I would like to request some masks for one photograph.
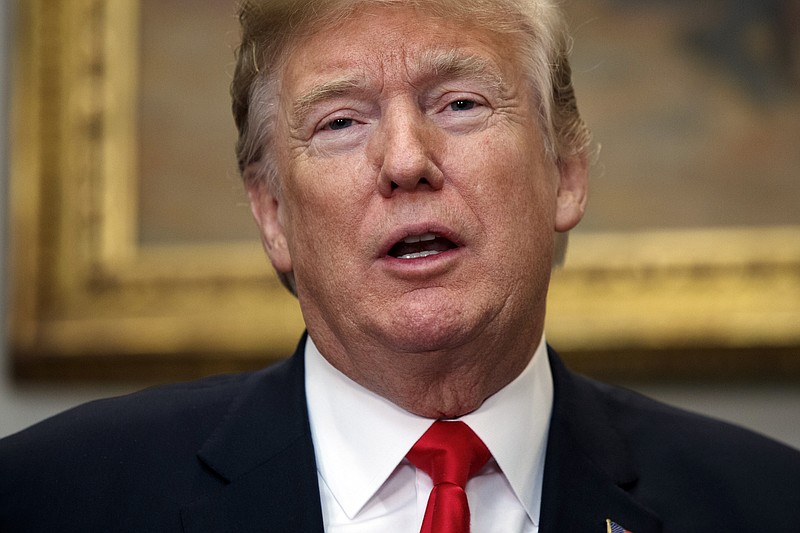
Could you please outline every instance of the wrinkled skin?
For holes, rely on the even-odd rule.
[[[518,375],[530,359],[542,334],[555,231],[569,231],[582,218],[586,199],[586,161],[581,158],[557,163],[546,155],[536,112],[536,100],[509,38],[465,24],[437,18],[408,8],[380,8],[360,11],[338,25],[318,31],[292,49],[281,78],[280,105],[276,136],[281,186],[277,192],[258,184],[250,188],[251,205],[272,263],[279,272],[292,273],[308,331],[325,357],[350,378],[411,412],[427,417],[455,417],[471,411]],[[398,247],[398,243],[410,235],[435,240]],[[440,253],[412,254],[430,249]]]

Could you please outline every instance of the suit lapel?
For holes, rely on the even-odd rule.
[[[303,338],[293,358],[252,376],[245,390],[231,406],[229,413],[198,453],[199,459],[221,482],[213,493],[184,507],[181,511],[185,532],[323,532],[314,452],[309,429],[304,383]],[[571,531],[604,532],[607,517],[634,533],[660,533],[660,520],[635,501],[628,491],[636,482],[636,468],[630,462],[625,441],[612,425],[605,408],[605,398],[587,380],[569,372],[551,350],[550,359],[554,382],[554,401],[546,455],[540,533]]]
[[[637,481],[636,465],[632,464],[625,439],[613,426],[605,408],[605,398],[589,381],[568,371],[554,352],[550,349],[550,360],[554,381],[554,401],[545,464],[540,533],[553,533],[567,531],[605,532],[607,517],[634,533],[656,533],[661,531],[660,520],[634,500],[629,491]]]
[[[309,427],[304,386],[304,337],[292,358],[266,370],[254,374],[243,392],[232,404],[228,414],[198,453],[199,460],[221,480],[218,490],[182,508],[184,528],[186,532],[306,532],[323,531],[315,458]]]

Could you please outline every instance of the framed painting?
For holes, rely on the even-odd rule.
[[[89,379],[172,379],[261,366],[291,352],[304,327],[297,304],[273,274],[261,248],[238,178],[233,153],[235,138],[227,94],[237,33],[233,2],[195,0],[190,10],[180,0],[30,0],[16,4],[18,18],[13,78],[10,208],[11,240],[9,336],[15,374],[24,378]],[[567,5],[576,37],[574,67],[580,103],[602,149],[595,166],[590,217],[572,237],[566,266],[555,273],[549,302],[548,337],[575,367],[605,378],[726,376],[779,378],[800,377],[800,155],[791,145],[800,135],[797,63],[773,64],[781,39],[796,39],[765,19],[748,46],[758,48],[751,72],[726,67],[726,53],[739,53],[726,32],[750,32],[733,19],[710,34],[690,3],[603,1],[575,0]],[[761,87],[761,76],[776,76]]]

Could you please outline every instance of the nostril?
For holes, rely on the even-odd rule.
[[[393,180],[389,181],[390,189],[392,191],[401,188],[408,190],[412,190],[422,185],[426,186],[430,188],[434,188],[430,181],[424,177],[420,177],[413,180]]]

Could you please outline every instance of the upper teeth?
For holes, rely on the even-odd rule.
[[[432,241],[437,237],[431,233],[424,233],[426,234],[419,235],[409,236],[403,239],[403,242],[407,244],[411,244],[419,242]]]

